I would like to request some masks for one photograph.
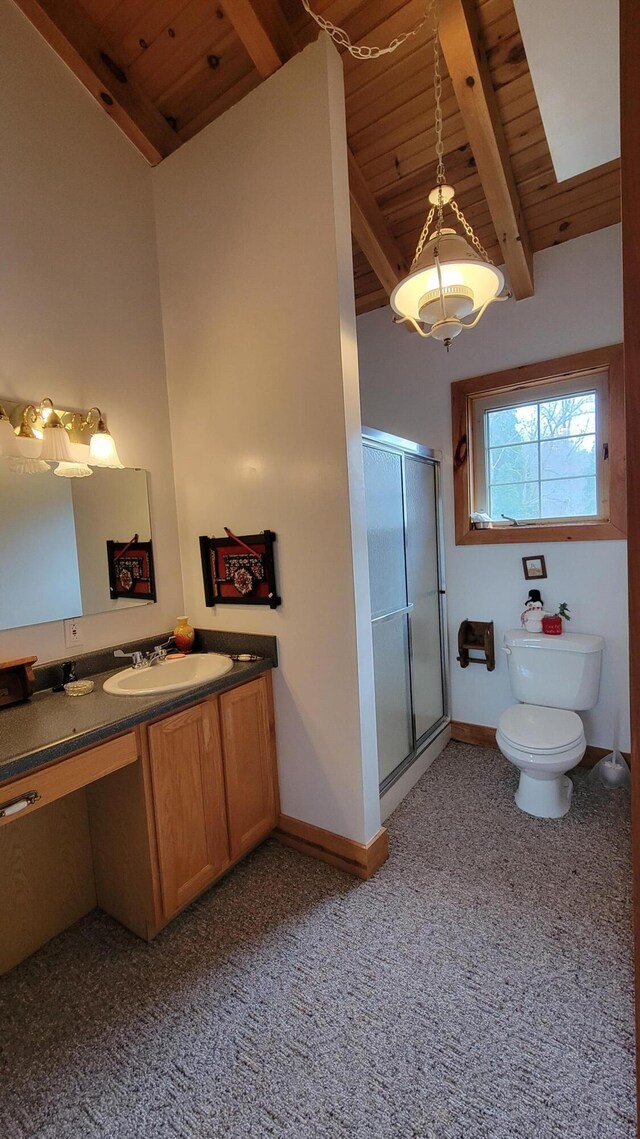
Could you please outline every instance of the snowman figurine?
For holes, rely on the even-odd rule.
[[[542,632],[542,618],[546,615],[544,609],[540,591],[532,588],[529,592],[528,598],[524,610],[521,615],[521,625],[529,632],[534,633],[538,633]]]

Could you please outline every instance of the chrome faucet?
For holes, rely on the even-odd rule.
[[[168,649],[175,644],[175,640],[172,635],[167,641],[162,644],[155,646],[152,652],[145,654],[139,651],[135,651],[132,653],[126,653],[121,649],[114,651],[114,656],[118,658],[132,659],[132,669],[143,669],[162,662],[166,659]]]
[[[131,653],[126,653],[122,650],[116,650],[113,655],[117,658],[124,658],[132,660],[132,668],[137,669],[148,667],[149,661],[142,652],[138,651]]]
[[[163,662],[166,658],[168,650],[175,645],[175,639],[172,634],[165,643],[155,646],[153,651],[148,656],[148,664],[151,665]]]

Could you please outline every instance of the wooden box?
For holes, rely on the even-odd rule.
[[[32,665],[37,660],[37,656],[33,656],[10,661],[0,661],[0,707],[8,706],[28,700],[35,689],[35,677]]]

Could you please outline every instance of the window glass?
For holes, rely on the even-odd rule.
[[[485,414],[485,467],[487,510],[493,519],[500,520],[504,516],[524,520],[573,517],[592,517],[598,514],[596,426],[597,392],[593,390],[558,398],[487,410]]]

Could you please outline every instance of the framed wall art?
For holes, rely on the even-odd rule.
[[[536,556],[522,557],[522,559],[525,580],[538,580],[547,578],[545,559],[541,554]]]
[[[266,605],[275,610],[282,602],[277,593],[274,554],[275,533],[268,529],[258,534],[237,536],[225,527],[225,538],[201,536],[200,543],[205,599],[206,605],[210,607],[220,604],[237,604]]]
[[[152,542],[139,541],[136,535],[124,543],[113,540],[106,541],[110,594],[111,600],[130,599],[157,601]]]

